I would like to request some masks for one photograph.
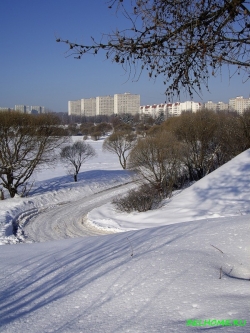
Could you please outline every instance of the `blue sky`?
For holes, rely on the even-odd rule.
[[[42,105],[53,111],[67,111],[67,101],[72,100],[128,92],[141,95],[141,105],[148,104],[161,103],[165,101],[163,80],[159,78],[155,81],[149,79],[146,72],[142,75],[139,81],[133,82],[120,66],[105,59],[105,53],[94,56],[88,55],[79,60],[66,56],[67,45],[55,42],[56,36],[80,43],[87,43],[90,36],[101,37],[101,32],[109,32],[118,25],[125,24],[124,18],[115,16],[115,12],[109,9],[106,0],[0,0],[0,6],[0,96],[0,107],[9,107],[13,108],[15,104],[36,105]],[[249,81],[244,84],[240,75],[235,75],[230,81],[228,70],[224,67],[222,75],[210,80],[210,93],[204,88],[202,97],[194,96],[195,101],[205,102],[208,100],[228,102],[229,98],[241,95],[249,98],[250,90]],[[190,100],[188,96],[182,95],[180,101]]]

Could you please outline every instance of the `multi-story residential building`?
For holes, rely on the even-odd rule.
[[[30,111],[29,106],[25,105],[15,105],[15,111],[18,111],[24,113],[30,113]]]
[[[213,101],[209,101],[204,104],[205,109],[210,110],[216,112],[217,108],[217,103],[211,102]]]
[[[7,107],[0,107],[0,111],[11,111],[11,108]]]
[[[235,111],[241,114],[248,109],[250,109],[250,98],[243,98],[243,96],[238,96],[238,97],[230,99],[229,100],[229,110],[231,111]]]
[[[209,101],[204,104],[205,109],[210,110],[216,112],[224,111],[228,111],[229,105],[223,102],[213,103],[215,102]]]
[[[30,109],[30,113],[36,114],[40,114],[45,113],[45,107],[43,106],[31,106]]]
[[[73,101],[68,101],[68,115],[72,115],[81,116],[81,100],[77,100]]]
[[[178,116],[183,112],[189,111],[194,112],[196,112],[201,109],[202,105],[199,103],[191,101],[185,101],[187,102],[182,102],[159,104],[150,105],[142,106],[140,108],[140,113],[145,115],[149,115],[155,118],[161,113],[163,112],[166,118],[174,116]]]
[[[222,102],[218,102],[217,105],[216,111],[218,112],[223,111],[228,111],[229,109],[229,104],[227,103]]]
[[[116,114],[120,114],[129,113],[133,115],[139,113],[140,107],[140,95],[127,93],[123,93],[125,94],[115,94],[114,97],[114,113]]]
[[[125,113],[135,114],[139,113],[140,107],[140,95],[130,94],[129,92],[124,94],[116,94],[113,96],[100,96],[92,98],[83,99],[75,101],[68,101],[68,114],[71,115],[87,116],[104,115],[120,114]]]
[[[157,116],[163,112],[165,116],[168,114],[168,109],[169,105],[173,106],[171,105],[173,104],[154,104],[152,105],[140,106],[140,113],[141,115],[150,116],[154,118],[158,117]]]
[[[114,112],[114,97],[112,96],[99,96],[97,97],[96,98],[96,115],[112,115]]]
[[[45,107],[43,106],[36,106],[20,105],[15,105],[15,110],[23,113],[29,113],[38,114],[45,113]]]
[[[86,99],[81,99],[81,116],[95,116],[96,114],[96,98],[90,98]]]

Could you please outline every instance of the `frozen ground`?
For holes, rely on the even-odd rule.
[[[159,210],[141,214],[118,214],[112,206],[106,204],[88,214],[95,227],[130,231],[103,236],[76,238],[28,244],[21,244],[1,246],[0,266],[1,274],[0,332],[26,332],[39,333],[43,332],[110,333],[128,332],[135,333],[196,332],[200,331],[225,332],[249,332],[250,302],[249,189],[250,152],[246,151],[196,184],[175,196]],[[26,208],[39,208],[69,201],[75,202],[82,195],[89,196],[102,189],[127,182],[130,176],[118,166],[115,156],[100,154],[97,161],[89,162],[82,171],[79,184],[72,183],[69,177],[62,174],[62,169],[56,169],[57,174],[43,172],[41,182],[36,184],[32,196],[26,199],[11,199],[1,202],[2,241],[10,243],[10,237],[6,238],[4,232],[8,231],[4,223]],[[196,324],[207,322],[205,326],[187,326],[188,320],[200,320]],[[93,143],[98,147],[101,143]]]

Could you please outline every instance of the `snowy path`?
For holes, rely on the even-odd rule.
[[[89,211],[112,200],[116,196],[125,192],[135,184],[130,183],[125,185],[120,186],[94,194],[88,197],[82,197],[73,202],[67,202],[47,207],[39,211],[38,215],[30,219],[23,228],[26,236],[27,236],[29,241],[39,242],[77,237],[92,236],[104,234],[113,233],[113,231],[107,231],[94,228],[87,224],[86,216]]]

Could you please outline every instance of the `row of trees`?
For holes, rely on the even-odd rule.
[[[116,153],[123,169],[134,170],[139,177],[141,184],[148,184],[162,197],[171,195],[173,189],[180,187],[186,182],[198,180],[246,149],[250,148],[250,112],[246,112],[242,115],[216,113],[204,110],[196,113],[185,113],[178,117],[171,118],[159,125],[153,126],[138,135],[130,125],[122,123],[116,126],[111,135],[107,137],[103,144],[103,150]],[[67,137],[60,135],[59,120],[53,115],[41,115],[37,116],[13,112],[0,112],[0,185],[9,191],[11,198],[19,191],[26,192],[28,181],[35,169],[43,165],[53,163],[57,155],[56,150],[60,145],[66,142]],[[60,157],[65,163],[76,181],[81,166],[84,161],[96,155],[92,147],[83,141],[66,146],[61,149]],[[110,124],[98,124],[103,133],[110,130]]]
[[[70,145],[65,145],[68,141],[68,135],[62,129],[60,125],[60,120],[53,114],[42,114],[38,115],[26,114],[15,112],[1,111],[0,117],[0,199],[4,199],[3,188],[7,190],[12,199],[16,194],[23,195],[27,195],[31,185],[29,182],[34,171],[44,166],[49,166],[54,164],[58,158],[58,151],[60,151],[60,157],[65,164],[68,171],[74,178],[76,182],[78,174],[83,163],[88,159],[96,155],[95,150],[88,144],[83,141],[78,141]]]
[[[66,129],[61,126],[59,118],[54,114],[48,114],[34,115],[15,112],[2,111],[0,114],[0,134],[1,138],[0,147],[0,199],[4,199],[3,187],[9,192],[10,197],[14,197],[17,194],[26,195],[30,189],[30,179],[35,169],[38,169],[44,165],[48,166],[54,163],[58,157],[58,148],[63,144],[67,142],[69,134],[74,134],[77,129],[76,125],[71,125]],[[78,174],[83,163],[88,159],[96,155],[94,149],[88,144],[82,141],[78,141],[72,144],[64,146],[60,152],[60,157],[66,167],[69,174],[73,175],[75,181],[77,181]],[[121,121],[121,118],[115,117],[113,125],[103,122],[97,124],[91,123],[83,123],[80,128],[84,135],[89,135],[95,140],[101,136],[105,135],[114,129],[115,132],[124,131],[132,131],[132,126]],[[120,158],[121,163],[124,163],[123,153],[122,151]],[[136,136],[132,136],[133,140]],[[131,149],[130,145],[127,149]]]
[[[132,133],[120,132],[113,134],[104,141],[103,149],[111,151],[118,155],[122,167],[135,171],[137,178],[140,184],[149,184],[152,189],[152,194],[156,192],[158,196],[162,198],[170,195],[174,189],[180,188],[185,184],[189,182],[198,180],[225,163],[246,149],[250,148],[250,112],[246,112],[242,115],[217,114],[210,111],[203,110],[196,113],[185,113],[178,117],[170,118],[159,126],[155,126],[148,130],[145,137],[133,137]]]

